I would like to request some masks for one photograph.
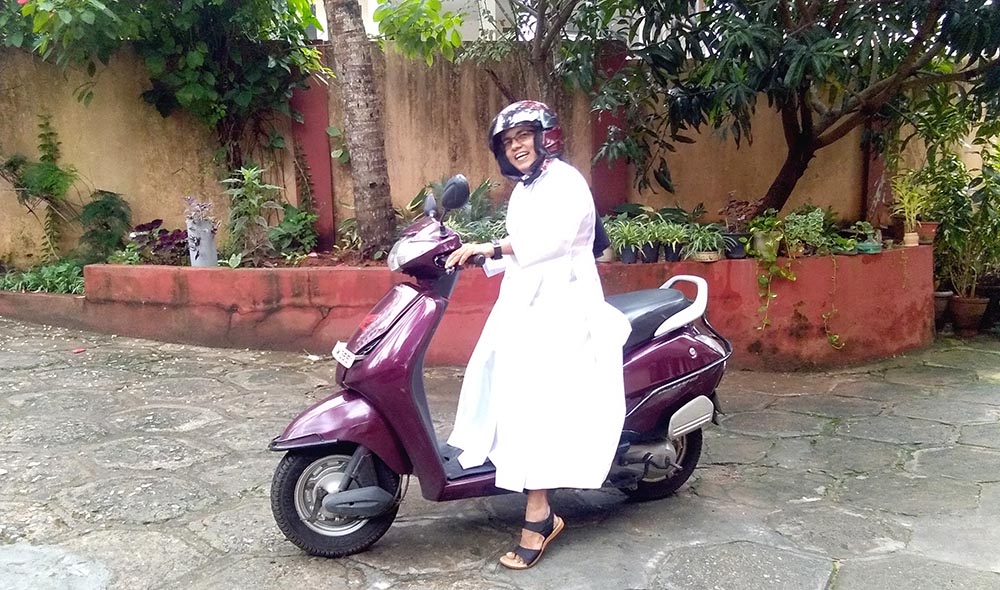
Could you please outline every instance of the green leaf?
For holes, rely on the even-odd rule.
[[[67,25],[71,23],[73,19],[73,15],[70,11],[65,9],[57,10],[57,14],[62,22]]]
[[[187,53],[186,60],[187,64],[192,68],[197,68],[201,67],[204,63],[205,59],[205,55],[197,50],[192,50]]]
[[[84,10],[80,15],[81,20],[85,23],[89,25],[93,25],[96,19],[95,14],[89,10]]]
[[[24,37],[23,32],[19,30],[14,30],[8,38],[8,42],[11,46],[16,47],[21,47]]]

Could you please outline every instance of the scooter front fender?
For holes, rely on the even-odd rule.
[[[348,389],[342,389],[300,413],[285,429],[282,434],[271,441],[269,449],[275,451],[285,451],[333,444],[339,442],[351,442],[363,445],[372,451],[398,474],[412,474],[412,464],[395,434],[381,414],[361,395]]]

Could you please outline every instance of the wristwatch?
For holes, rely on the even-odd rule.
[[[501,259],[503,255],[499,240],[493,239],[491,242],[494,248],[493,252],[492,259],[497,260]]]

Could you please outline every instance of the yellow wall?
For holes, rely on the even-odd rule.
[[[226,173],[213,163],[217,143],[205,125],[180,111],[165,119],[139,97],[148,83],[139,59],[126,52],[99,75],[93,103],[87,107],[74,100],[72,90],[87,79],[78,72],[65,73],[18,50],[0,50],[4,82],[0,84],[0,158],[19,152],[37,158],[37,114],[48,113],[62,143],[62,163],[74,166],[82,177],[71,197],[79,204],[96,188],[122,193],[131,205],[135,224],[162,217],[167,227],[182,227],[184,194],[215,202],[217,217],[224,220],[226,198],[218,179]],[[385,106],[386,150],[394,205],[405,205],[429,182],[463,172],[474,186],[488,178],[502,183],[493,196],[504,199],[513,185],[501,177],[485,139],[491,119],[507,102],[485,70],[473,63],[453,64],[438,60],[432,69],[390,51],[384,56],[376,52],[376,76]],[[630,190],[628,200],[660,207],[678,204],[688,209],[703,202],[713,220],[732,191],[741,199],[760,198],[776,174],[786,150],[776,115],[765,109],[754,120],[754,143],[737,149],[733,141],[706,131],[693,145],[679,145],[676,153],[667,156],[679,194]],[[818,154],[796,189],[788,208],[807,202],[822,206],[832,205],[844,218],[858,218],[863,165],[858,132]],[[0,259],[24,265],[38,259],[40,227],[15,201],[11,188],[0,181]],[[562,120],[568,160],[589,179],[593,148],[588,99],[576,93],[555,107]],[[350,167],[334,164],[333,183],[337,222],[353,215]],[[289,201],[295,202],[290,131],[285,130],[288,146],[277,179],[285,178]],[[514,88],[523,87],[524,68],[507,64],[496,69],[502,79]],[[335,81],[330,82],[330,125],[343,127]],[[75,247],[75,237],[68,236],[63,249]]]

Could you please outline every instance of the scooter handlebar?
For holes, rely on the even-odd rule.
[[[485,255],[480,254],[476,254],[469,257],[462,266],[467,267],[471,266],[480,267],[484,266],[486,259]],[[442,254],[435,257],[435,264],[441,268],[445,268],[445,263],[448,257],[446,254]],[[449,273],[453,272],[458,267],[453,267],[446,269]]]

